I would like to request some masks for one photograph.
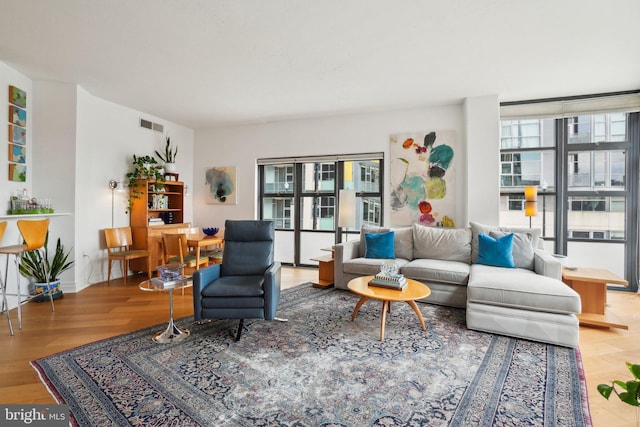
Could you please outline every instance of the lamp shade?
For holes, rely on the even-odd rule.
[[[533,202],[537,201],[537,187],[535,186],[526,186],[524,189],[525,201],[529,202]]]
[[[535,201],[526,201],[525,204],[525,216],[529,217],[536,216],[537,216],[537,202]]]
[[[342,228],[349,227],[354,227],[356,220],[356,199],[355,190],[341,189],[339,192],[339,215],[338,226]]]

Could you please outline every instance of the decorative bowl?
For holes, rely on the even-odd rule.
[[[210,236],[214,236],[219,230],[219,228],[217,227],[206,227],[208,228],[203,228],[203,232],[207,235]]]
[[[162,280],[167,281],[175,280],[181,277],[183,265],[178,263],[174,263],[168,264],[158,266],[157,269]]]

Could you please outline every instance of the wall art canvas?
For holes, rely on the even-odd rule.
[[[26,106],[26,92],[14,86],[9,86],[9,102],[20,107],[25,108]]]
[[[9,121],[12,123],[22,127],[26,127],[27,113],[25,112],[27,111],[15,106],[11,105],[9,107]]]
[[[26,182],[26,165],[22,164],[9,163],[9,180],[19,182]]]
[[[8,144],[8,161],[16,163],[26,163],[26,149],[23,145]]]
[[[237,187],[236,166],[227,166],[225,167],[213,167],[207,170],[205,176],[206,184],[208,188],[207,195],[207,203],[212,204],[226,204],[228,205],[237,203]]]
[[[15,125],[9,125],[9,141],[18,144],[24,145],[26,142],[26,129]]]
[[[456,219],[455,193],[456,187],[455,179],[456,153],[456,131],[429,131],[416,133],[401,133],[390,136],[390,174],[391,196],[391,224],[395,226],[405,226],[415,223],[432,226],[456,227]]]

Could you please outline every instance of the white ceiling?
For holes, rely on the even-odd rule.
[[[636,0],[519,0],[93,0],[0,0],[0,60],[31,78],[76,83],[94,95],[195,129],[296,118],[451,104],[468,97],[496,94],[505,101],[640,89],[640,1]]]

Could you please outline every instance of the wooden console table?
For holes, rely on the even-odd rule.
[[[582,313],[577,316],[581,325],[614,328],[618,328],[628,330],[628,326],[619,322],[612,313],[606,313],[606,306],[607,284],[620,284],[628,287],[628,282],[605,269],[600,269],[580,267],[574,270],[563,268],[562,273],[562,281],[576,291],[581,296]]]

